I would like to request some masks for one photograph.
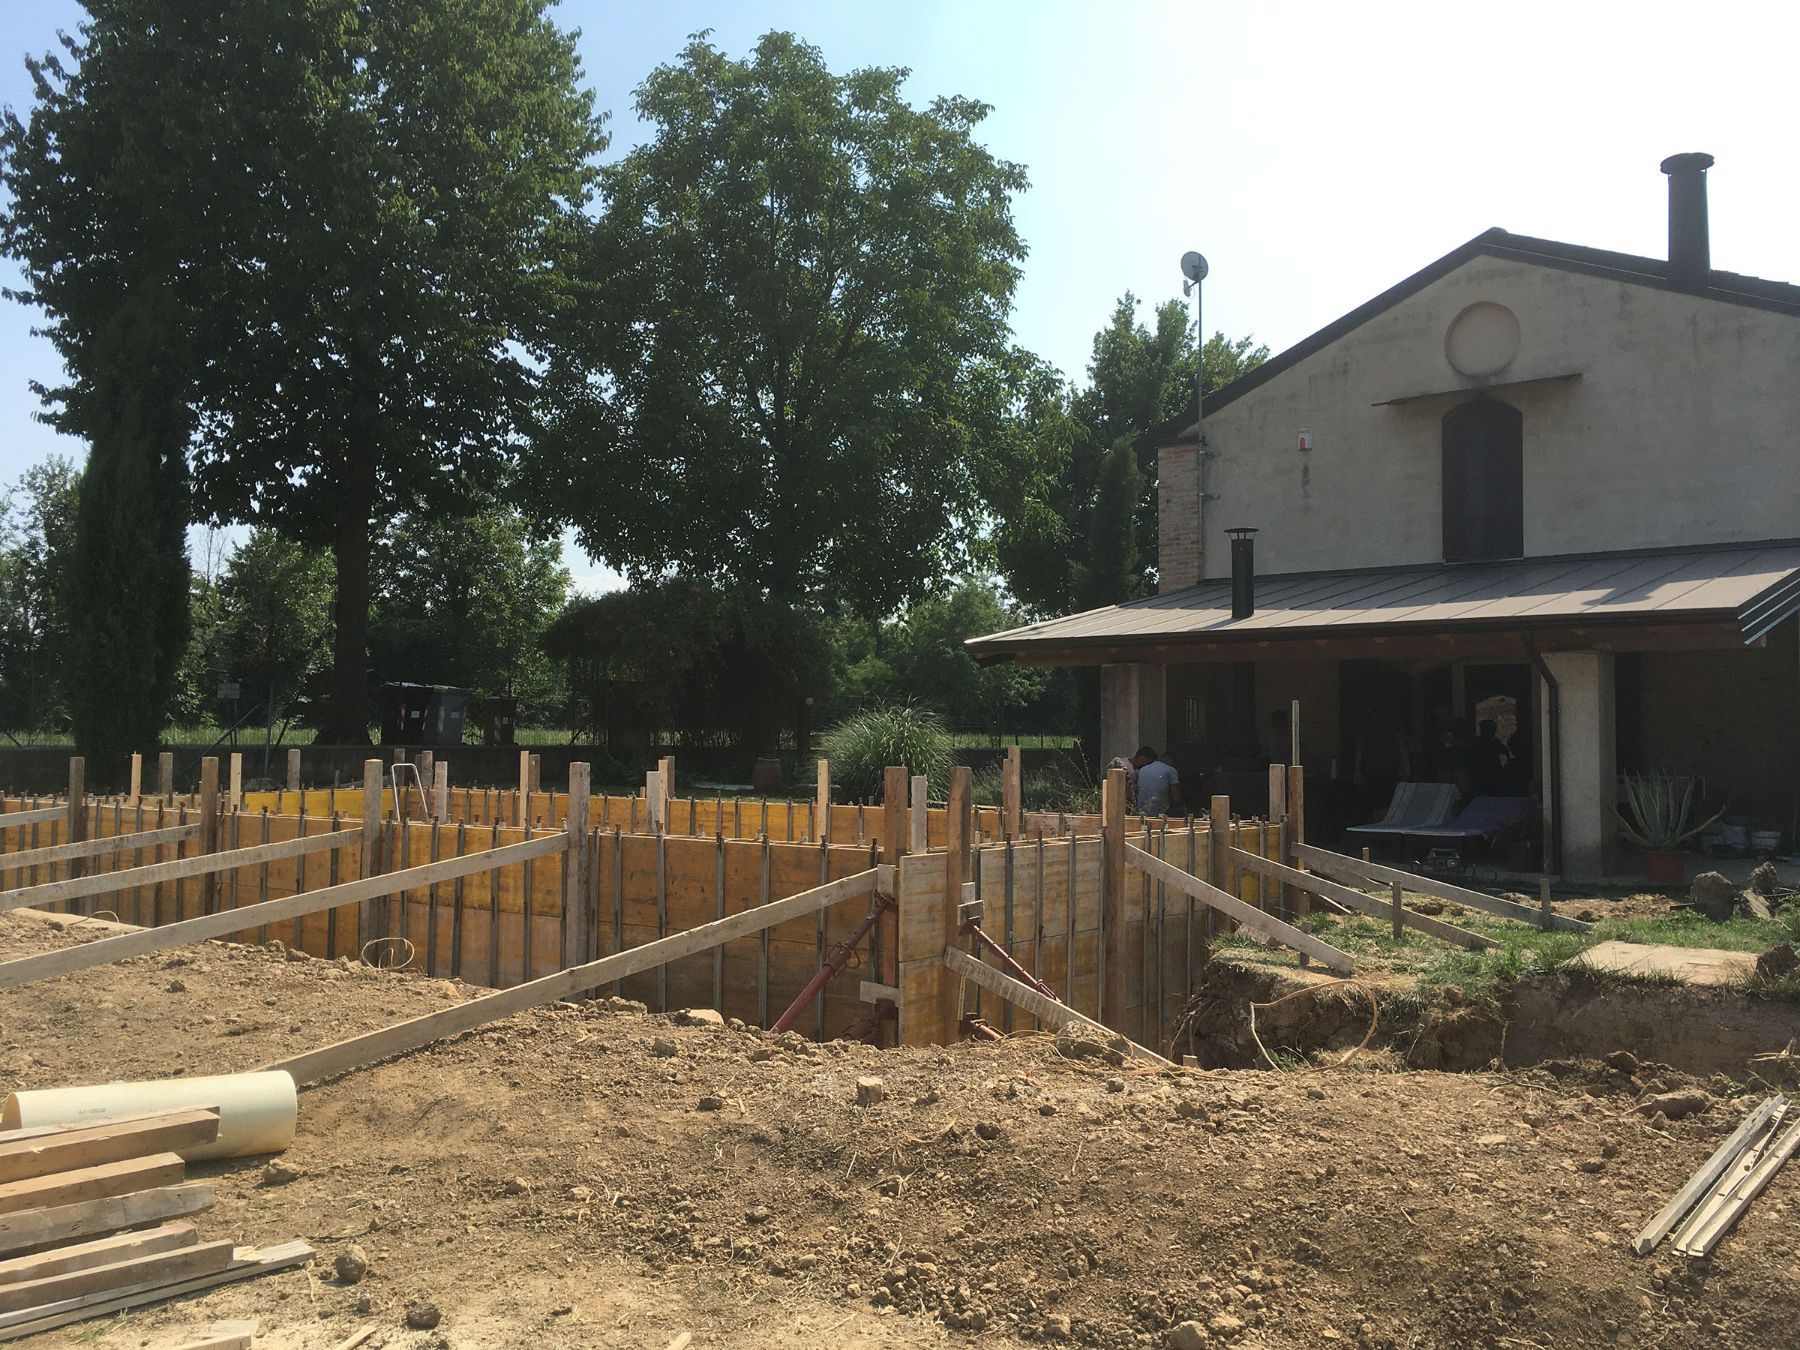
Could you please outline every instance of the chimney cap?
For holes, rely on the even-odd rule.
[[[1713,166],[1715,162],[1713,155],[1703,152],[1684,152],[1667,157],[1660,164],[1660,170],[1666,174],[1673,174],[1692,170],[1703,171]]]

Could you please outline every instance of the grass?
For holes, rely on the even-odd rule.
[[[1587,932],[1548,931],[1472,911],[1453,913],[1450,908],[1440,918],[1500,943],[1488,951],[1470,952],[1410,929],[1396,943],[1388,921],[1361,915],[1314,914],[1313,931],[1320,939],[1353,955],[1360,972],[1389,974],[1413,980],[1417,999],[1429,1004],[1455,989],[1471,1003],[1496,1008],[1505,990],[1523,979],[1554,972],[1591,947],[1608,940],[1761,953],[1781,941],[1800,943],[1800,911],[1791,909],[1769,920],[1740,917],[1714,924],[1697,913],[1682,910],[1663,916],[1598,921]],[[1218,940],[1242,960],[1287,962],[1291,953],[1275,954],[1239,933]],[[1800,1001],[1799,975],[1773,982],[1746,981],[1740,992]],[[1675,983],[1665,978],[1594,970],[1589,976],[1641,984]],[[1409,907],[1425,897],[1408,895]]]

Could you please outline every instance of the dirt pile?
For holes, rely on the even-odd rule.
[[[1167,1071],[1062,1056],[1049,1036],[907,1053],[775,1036],[729,1024],[684,1024],[605,1001],[532,1013],[306,1092],[286,1183],[266,1186],[255,1162],[210,1165],[221,1200],[213,1223],[245,1242],[304,1234],[322,1253],[317,1267],[90,1330],[90,1346],[161,1346],[210,1318],[260,1316],[263,1346],[321,1350],[368,1322],[389,1347],[662,1346],[686,1330],[696,1346],[1011,1344],[1098,1346],[1766,1345],[1784,1343],[1800,1310],[1793,1219],[1800,1183],[1784,1173],[1703,1268],[1632,1258],[1627,1239],[1740,1118],[1742,1107],[1661,1066],[1593,1061],[1509,1074]],[[179,954],[0,993],[0,1087],[243,1067],[463,996],[455,987],[216,945]],[[0,920],[0,950],[69,939]],[[421,1329],[412,1313],[428,1304],[438,1324]]]

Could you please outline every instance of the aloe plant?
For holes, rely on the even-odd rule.
[[[1627,775],[1623,777],[1624,805],[1615,807],[1621,821],[1622,832],[1629,841],[1649,851],[1677,851],[1687,842],[1716,823],[1724,813],[1724,808],[1705,820],[1695,824],[1695,783],[1692,777],[1665,774]]]

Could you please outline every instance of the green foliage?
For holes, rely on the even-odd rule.
[[[1622,781],[1625,803],[1614,807],[1621,821],[1621,832],[1631,842],[1647,850],[1674,851],[1718,821],[1723,816],[1723,808],[1705,820],[1696,820],[1695,803],[1696,782],[1690,777],[1662,774],[1625,774]]]
[[[215,709],[226,720],[233,710],[215,704],[215,691],[223,680],[241,684],[240,713],[272,705],[276,718],[285,718],[302,696],[316,691],[318,679],[328,666],[333,562],[328,553],[296,544],[271,529],[256,529],[230,557],[216,582],[199,572],[191,589],[195,631],[182,670],[181,716],[195,718]]]
[[[994,726],[1042,696],[1048,682],[1048,671],[1013,665],[979,666],[965,653],[962,643],[968,638],[1012,627],[1025,620],[1007,607],[990,584],[969,578],[945,593],[916,602],[888,629],[887,659],[896,675],[889,698],[902,697],[938,711],[954,727]]]
[[[603,173],[604,208],[586,262],[600,295],[574,316],[582,359],[559,366],[559,420],[541,474],[586,549],[638,578],[703,575],[783,603],[883,615],[956,567],[980,509],[976,471],[979,429],[999,422],[1004,392],[977,374],[1006,355],[1008,312],[1024,248],[1012,223],[1011,197],[1027,185],[1021,168],[996,159],[974,139],[987,106],[948,96],[914,108],[901,94],[906,71],[874,68],[833,75],[816,49],[787,34],[769,33],[746,60],[732,60],[698,36],[675,63],[656,68],[635,93],[649,139]]]
[[[675,578],[572,602],[544,634],[543,649],[566,668],[576,727],[620,754],[645,746],[652,736],[667,732],[692,745],[729,744],[770,752],[804,696],[801,670],[830,670],[827,636],[818,618],[755,594]]]
[[[371,657],[375,683],[397,680],[467,687],[485,695],[508,695],[520,701],[520,720],[540,724],[563,716],[567,692],[560,669],[542,650],[543,635],[566,604],[570,582],[556,538],[537,533],[519,512],[494,502],[469,518],[406,516],[393,521],[376,542],[374,587],[376,599],[371,628]]]
[[[603,142],[571,38],[548,21],[546,0],[315,0],[279,5],[260,0],[88,0],[92,17],[59,53],[30,63],[37,99],[27,118],[7,113],[0,139],[11,203],[0,223],[0,247],[25,267],[24,300],[41,308],[71,379],[44,394],[54,422],[85,435],[104,357],[96,340],[120,297],[160,284],[175,309],[170,338],[190,356],[185,389],[196,416],[191,468],[200,510],[214,520],[269,524],[291,540],[332,547],[336,556],[337,615],[332,719],[340,736],[364,736],[370,522],[404,512],[455,511],[504,474],[533,425],[551,318],[579,294],[564,260],[589,223],[582,212]]]
[[[1219,332],[1207,339],[1201,361],[1183,301],[1170,299],[1154,309],[1150,327],[1138,322],[1138,299],[1127,292],[1094,340],[1086,385],[1076,389],[1044,362],[1016,352],[1004,375],[1012,397],[1010,426],[987,463],[987,496],[997,520],[991,543],[992,556],[1012,592],[1034,613],[1056,613],[1120,602],[1154,589],[1157,552],[1157,506],[1154,452],[1135,450],[1135,439],[1194,404],[1196,366],[1203,364],[1205,388],[1210,394],[1261,364],[1269,350],[1247,337],[1231,339]],[[1134,455],[1138,474],[1135,485],[1119,460]],[[1127,510],[1119,499],[1127,490],[1137,493]]]
[[[879,798],[883,792],[885,768],[895,765],[907,766],[909,776],[924,774],[935,792],[945,792],[954,760],[949,733],[936,713],[912,704],[902,703],[861,710],[829,729],[822,738],[823,754],[831,763],[834,789],[853,800]]]
[[[1024,811],[1096,813],[1100,810],[1101,788],[1083,762],[1073,754],[1061,754],[1047,763],[1025,770],[1021,777],[1021,798]],[[1003,800],[1003,769],[996,765],[974,775],[972,789],[973,800],[983,804],[997,804]]]
[[[0,730],[43,732],[62,726],[66,715],[64,679],[67,672],[68,614],[64,580],[75,535],[79,476],[68,460],[53,456],[27,470],[11,489],[0,494]]]
[[[98,342],[94,396],[88,406],[92,445],[80,484],[75,535],[66,582],[71,641],[66,681],[77,749],[88,759],[90,782],[101,787],[123,783],[130,753],[154,750],[167,714],[189,633],[186,472],[185,447],[191,420],[181,395],[180,358],[171,351],[164,298],[152,292],[123,303]]]

